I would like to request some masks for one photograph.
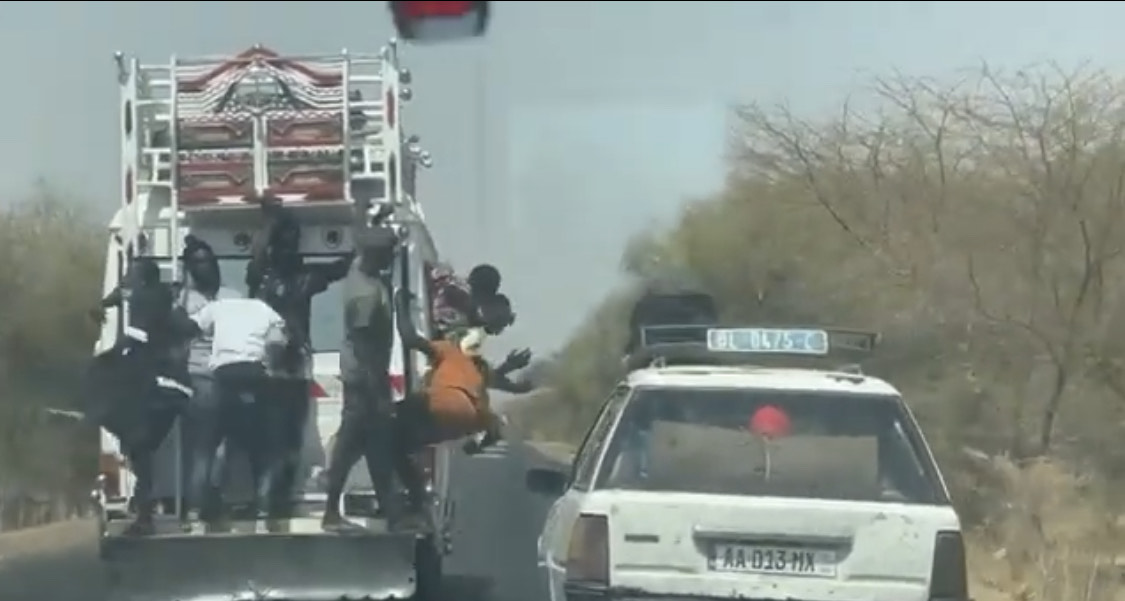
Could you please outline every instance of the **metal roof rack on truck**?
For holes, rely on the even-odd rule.
[[[641,328],[640,344],[637,350],[625,357],[626,366],[630,371],[650,367],[663,367],[676,365],[713,366],[765,366],[812,367],[842,371],[858,375],[862,373],[855,359],[873,352],[879,337],[877,333],[854,329],[795,327],[727,327],[691,324],[652,326]],[[838,360],[845,357],[851,361],[842,367],[825,365],[825,360]]]
[[[351,228],[389,204],[403,220],[426,220],[415,194],[417,171],[433,163],[416,136],[405,133],[403,109],[413,96],[411,72],[400,65],[398,43],[393,39],[374,54],[341,50],[317,55],[284,55],[258,44],[232,56],[182,57],[173,55],[163,62],[146,63],[118,52],[115,56],[120,93],[121,205],[111,226],[117,235],[115,249],[125,253],[180,257],[183,236],[189,232],[207,241],[218,253],[249,256],[251,235],[261,223],[259,204],[262,198],[277,198],[294,216],[303,228],[302,252],[346,252],[351,245]],[[172,278],[179,280],[178,263],[170,262]],[[142,249],[142,238],[148,238],[148,250]]]

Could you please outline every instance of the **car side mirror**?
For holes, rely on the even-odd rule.
[[[566,490],[569,479],[566,473],[552,469],[537,468],[528,471],[525,478],[525,487],[531,492],[545,496],[556,497],[561,496]]]

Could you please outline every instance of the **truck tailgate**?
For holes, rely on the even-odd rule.
[[[110,572],[114,601],[212,601],[236,599],[264,599],[315,601],[409,599],[415,592],[415,536],[408,534],[369,534],[355,535],[301,534],[249,534],[172,535],[143,538],[116,538],[108,540],[102,554]]]

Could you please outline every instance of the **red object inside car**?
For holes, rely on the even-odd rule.
[[[781,409],[772,405],[764,405],[755,411],[750,421],[749,427],[752,432],[766,438],[780,438],[789,434],[791,427],[789,416]]]

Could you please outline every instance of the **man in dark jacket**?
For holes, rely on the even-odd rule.
[[[311,400],[309,394],[312,377],[310,325],[311,299],[348,274],[352,260],[350,256],[325,264],[306,264],[300,252],[301,228],[295,217],[283,208],[279,199],[267,197],[260,201],[265,222],[255,241],[255,250],[246,274],[249,296],[263,300],[284,318],[290,341],[279,371],[274,373],[277,395],[276,402],[284,415],[279,436],[284,450],[277,476],[270,479],[274,486],[271,496],[271,517],[280,518],[289,514]]]
[[[117,436],[137,478],[134,496],[137,518],[128,530],[129,534],[142,535],[152,532],[155,507],[153,495],[154,455],[172,427],[185,401],[191,394],[185,364],[178,360],[174,348],[185,343],[194,333],[194,328],[183,309],[173,307],[173,295],[169,286],[160,281],[159,266],[151,259],[142,257],[134,260],[124,282],[103,300],[95,315],[101,320],[105,309],[119,306],[126,300],[129,306],[128,325],[114,347],[95,357],[88,373],[90,394],[93,406],[87,415],[97,424]]]

